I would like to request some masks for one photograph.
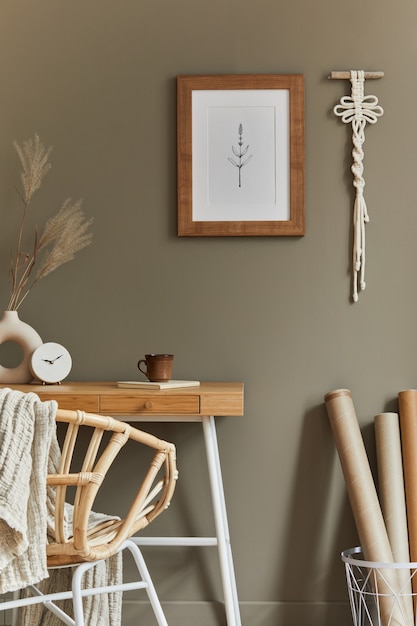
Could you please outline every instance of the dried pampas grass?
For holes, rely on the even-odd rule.
[[[16,249],[16,253],[11,258],[12,288],[7,310],[17,310],[37,282],[65,263],[71,261],[76,253],[91,243],[93,234],[89,231],[92,219],[87,220],[81,208],[81,200],[74,202],[70,198],[65,201],[57,214],[49,219],[39,238],[37,227],[35,229],[32,252],[23,251],[23,240],[25,223],[28,210],[34,194],[40,187],[45,176],[51,168],[49,158],[52,148],[47,149],[40,141],[39,136],[35,135],[34,139],[25,140],[21,146],[15,141],[14,146],[20,159],[22,167],[21,177],[22,191],[18,191],[23,203],[23,210]]]

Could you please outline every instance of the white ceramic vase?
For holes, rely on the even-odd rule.
[[[23,351],[23,358],[19,365],[13,368],[10,368],[0,365],[0,383],[5,384],[24,384],[30,382],[33,378],[30,369],[30,359],[34,350],[43,343],[41,338],[35,329],[20,319],[17,311],[11,310],[9,311],[4,311],[3,316],[0,321],[0,344],[9,341],[15,342],[20,345]]]

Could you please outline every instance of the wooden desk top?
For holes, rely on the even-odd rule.
[[[77,409],[106,415],[135,417],[143,421],[156,420],[158,416],[164,416],[164,421],[182,421],[177,418],[182,415],[184,421],[197,421],[202,416],[243,416],[244,383],[229,383],[203,382],[197,387],[180,388],[165,390],[155,390],[119,388],[115,382],[64,382],[59,385],[28,384],[24,385],[3,385],[3,386],[27,392],[31,391],[39,395],[41,400],[55,399],[61,409]]]

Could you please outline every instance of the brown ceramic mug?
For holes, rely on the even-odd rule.
[[[137,365],[140,371],[152,382],[166,382],[172,378],[172,366],[174,355],[170,354],[147,354],[144,359],[139,360]],[[146,370],[141,368],[141,364],[145,364]]]

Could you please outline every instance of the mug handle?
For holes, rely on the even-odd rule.
[[[140,371],[148,378],[149,378],[147,371],[145,371],[142,369],[141,368],[141,363],[144,363],[146,367],[146,360],[142,360],[144,359],[140,360],[139,359],[137,366]]]

